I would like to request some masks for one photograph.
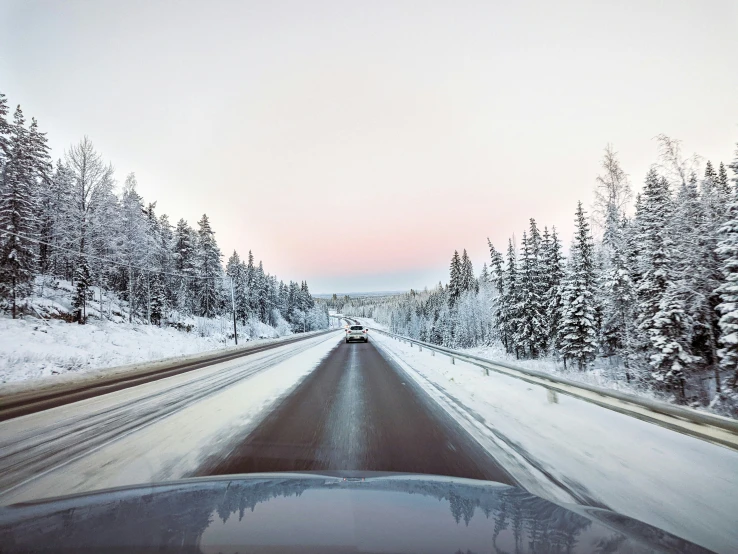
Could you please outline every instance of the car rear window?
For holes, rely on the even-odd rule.
[[[351,326],[350,329],[353,330],[363,330],[363,327],[361,326]]]

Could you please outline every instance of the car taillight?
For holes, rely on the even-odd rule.
[[[362,331],[365,333],[367,333],[367,330],[365,329]]]

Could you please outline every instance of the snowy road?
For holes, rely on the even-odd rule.
[[[342,344],[317,367],[315,371],[224,459],[216,459],[200,468],[199,475],[286,471],[327,470],[365,470],[420,473],[491,480],[511,484],[515,483],[489,454],[396,365],[370,343]]]
[[[0,504],[138,483],[155,482],[197,475],[257,472],[346,469],[437,474],[515,483],[549,500],[606,507],[654,525],[719,552],[731,552],[738,539],[735,516],[738,505],[738,452],[689,437],[575,399],[563,398],[551,404],[541,389],[502,375],[485,376],[477,367],[462,363],[451,365],[447,359],[377,335],[369,344],[345,344],[337,331],[66,405],[0,422]]]
[[[337,344],[339,333],[321,335],[126,389],[0,422],[0,504],[115,486],[179,478],[194,472],[206,458],[228,447],[234,436],[239,437],[268,413],[273,403],[303,379]]]

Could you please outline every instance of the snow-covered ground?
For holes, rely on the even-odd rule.
[[[234,339],[226,340],[216,334],[212,336],[200,336],[195,332],[189,332],[143,324],[91,320],[84,326],[57,319],[43,321],[35,318],[13,319],[0,316],[0,387],[26,381],[47,381],[52,378],[62,381],[65,376],[94,372],[117,366],[191,354],[234,346]],[[239,344],[245,344],[246,338],[242,336]],[[277,335],[273,332],[266,337]]]
[[[0,464],[0,500],[2,504],[117,486],[182,478],[189,475],[211,456],[221,456],[228,452],[234,439],[244,436],[261,421],[279,399],[287,394],[337,346],[343,337],[338,332],[317,336],[245,357],[205,367],[175,376],[14,419],[0,422],[0,449],[4,454]]]
[[[88,303],[88,322],[84,325],[66,322],[71,311],[71,283],[55,279],[52,286],[47,283],[42,287],[40,277],[35,286],[37,293],[26,302],[32,314],[14,320],[5,315],[0,316],[0,387],[31,381],[65,380],[69,376],[95,372],[117,366],[186,355],[234,346],[232,320],[225,318],[177,317],[178,327],[149,325],[144,322],[128,322],[125,303],[103,291],[100,303],[100,291],[95,289],[95,299]],[[238,328],[240,346],[250,340],[267,339],[292,334],[288,328],[275,329],[261,322],[255,321]]]
[[[375,332],[374,343],[390,356],[507,469],[520,483],[534,494],[557,501],[604,506],[681,536],[699,537],[701,545],[714,550],[727,543],[738,545],[738,452],[671,431],[561,394],[557,403],[551,402],[544,388],[496,373],[485,376],[482,368],[457,360],[453,366],[447,356],[430,354]]]

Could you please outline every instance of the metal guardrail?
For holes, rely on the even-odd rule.
[[[432,353],[436,352],[450,357],[453,364],[457,359],[483,368],[487,376],[492,371],[543,387],[548,391],[550,401],[557,402],[556,394],[563,394],[645,421],[732,449],[738,450],[738,421],[658,401],[578,382],[543,372],[524,368],[501,362],[491,360],[413,339],[371,327],[372,331],[378,332],[396,340],[418,346],[420,350],[426,349]]]

